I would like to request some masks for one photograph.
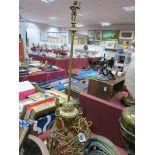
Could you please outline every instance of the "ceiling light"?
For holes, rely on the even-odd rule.
[[[129,6],[124,6],[123,8],[126,12],[130,12],[135,11],[135,6],[133,5],[127,5]]]
[[[108,22],[102,22],[101,25],[104,26],[110,26],[112,24]]]
[[[46,3],[50,3],[56,0],[41,0],[41,1]]]
[[[58,19],[55,17],[49,17],[50,19],[54,20]]]
[[[36,20],[32,19],[30,19],[30,21],[34,22],[38,22]]]
[[[75,26],[79,27],[83,27],[85,25],[81,24],[78,24]]]
[[[85,12],[81,12],[77,14],[79,15],[77,16],[82,16],[80,17],[84,16],[87,16],[89,14]]]

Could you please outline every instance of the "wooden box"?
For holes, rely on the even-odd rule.
[[[90,94],[97,97],[107,100],[110,100],[114,98],[122,92],[124,85],[124,77],[116,77],[116,80],[111,80],[105,81],[99,80],[95,78],[91,79],[89,79],[88,92],[88,94]]]

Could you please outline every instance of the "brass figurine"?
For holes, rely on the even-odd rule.
[[[75,27],[77,14],[77,9],[80,9],[81,2],[80,2],[76,0],[73,2],[73,4],[70,8],[72,12],[71,17],[71,21],[72,27]]]

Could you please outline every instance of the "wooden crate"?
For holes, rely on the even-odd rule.
[[[124,77],[119,77],[121,78],[116,77],[116,80],[111,80],[105,81],[99,80],[95,78],[91,79],[89,79],[88,92],[88,94],[90,94],[97,97],[107,100],[110,100],[114,98],[122,92],[124,85]]]

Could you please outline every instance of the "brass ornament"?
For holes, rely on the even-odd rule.
[[[59,118],[56,118],[55,122],[56,126],[56,130],[59,132],[62,131],[64,127],[64,123],[61,117],[57,117]]]
[[[70,103],[66,103],[61,107],[57,108],[55,113],[56,117],[55,121],[51,134],[51,136],[48,141],[48,148],[51,154],[51,155],[55,154],[53,155],[75,155],[73,154],[77,153],[77,155],[83,152],[83,144],[79,142],[78,135],[78,134],[82,132],[85,135],[86,139],[90,137],[90,129],[89,129],[92,124],[92,122],[88,121],[84,118],[82,117],[83,113],[82,109],[81,108],[77,109],[74,107],[73,107],[71,101]]]

